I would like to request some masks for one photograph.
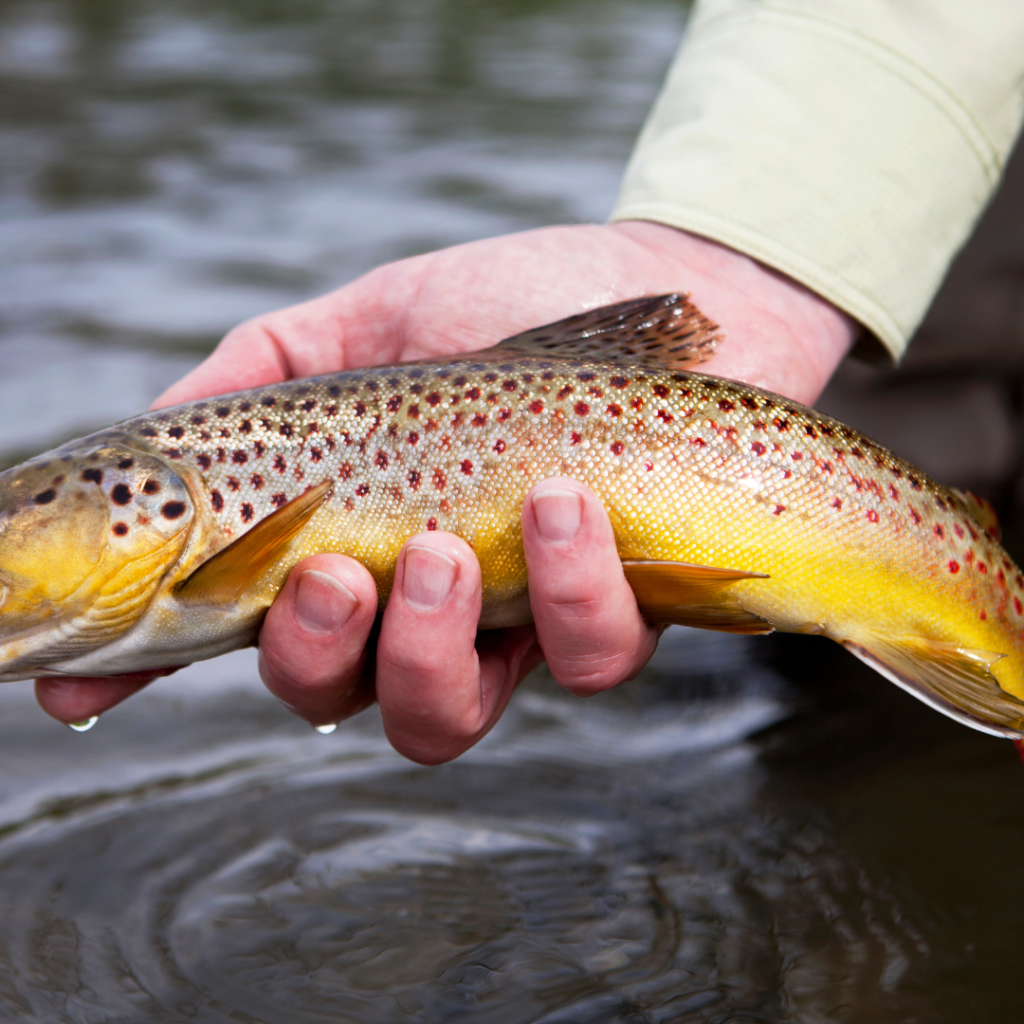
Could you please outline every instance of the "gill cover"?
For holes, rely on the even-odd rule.
[[[116,441],[93,437],[39,457],[0,475],[0,677],[22,677],[39,668],[85,654],[123,634],[140,616],[163,576],[182,551],[195,512],[184,482],[160,459]]]

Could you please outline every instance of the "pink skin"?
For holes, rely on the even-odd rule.
[[[316,555],[299,564],[268,614],[260,636],[260,670],[266,685],[293,711],[315,725],[337,721],[378,700],[388,738],[399,752],[423,764],[451,760],[479,740],[496,723],[521,677],[543,658],[562,687],[585,697],[634,677],[655,648],[658,632],[643,621],[619,564],[608,518],[594,494],[576,480],[552,479],[535,486],[523,508],[523,529],[535,626],[477,635],[480,600],[480,569],[468,545],[452,534],[430,533],[411,538],[400,553],[394,592],[384,612],[375,652],[366,646],[377,610],[373,580],[361,564],[340,555]],[[512,333],[590,308],[642,295],[688,290],[699,308],[721,325],[726,340],[702,371],[747,382],[811,404],[855,339],[859,327],[844,314],[795,282],[726,247],[663,225],[636,221],[609,225],[554,227],[481,241],[386,265],[321,298],[260,316],[231,330],[210,357],[160,397],[157,407],[302,376],[487,347]],[[148,676],[37,681],[37,698],[44,710],[62,722],[75,722],[102,713],[151,681]]]

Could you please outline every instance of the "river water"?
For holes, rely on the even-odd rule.
[[[449,1022],[596,1024],[607,1022],[950,1022],[1019,1020],[1023,886],[1017,864],[1024,839],[1024,771],[1011,745],[969,732],[928,711],[822,640],[736,637],[672,629],[640,681],[584,703],[561,694],[541,670],[524,685],[496,732],[452,765],[420,769],[389,751],[374,710],[320,737],[263,692],[249,651],[189,668],[107,714],[91,732],[76,735],[39,713],[26,683],[0,687],[0,1020],[52,1022]],[[385,260],[512,229],[606,216],[631,142],[685,25],[682,5],[648,0],[1,0],[0,22],[0,459],[8,462],[142,409],[239,319],[322,292]]]

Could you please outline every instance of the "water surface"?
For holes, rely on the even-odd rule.
[[[251,651],[193,667],[152,687],[79,736],[43,717],[23,683],[0,687],[0,1018],[48,1022],[448,1022],[596,1024],[607,1022],[950,1022],[1018,1019],[1022,887],[1016,865],[1024,836],[1024,771],[1011,747],[942,720],[822,641],[738,638],[673,629],[641,681],[585,703],[561,694],[541,671],[523,689],[495,733],[454,764],[429,770],[411,765],[388,749],[374,710],[322,738],[288,715],[259,687]],[[683,6],[658,0],[292,0],[4,0],[0,6],[0,455],[7,461],[140,410],[240,319],[323,292],[382,261],[457,242],[553,222],[601,220],[611,207],[625,156],[685,24]]]

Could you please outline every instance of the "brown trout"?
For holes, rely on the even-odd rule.
[[[385,603],[401,546],[423,530],[448,530],[470,542],[482,566],[484,629],[521,624],[531,619],[519,517],[527,491],[543,478],[564,474],[590,485],[608,509],[626,576],[648,620],[746,633],[780,630],[826,635],[931,706],[977,729],[1014,738],[1024,734],[1024,578],[999,545],[992,509],[973,497],[937,484],[857,431],[774,394],[685,370],[712,351],[718,330],[679,294],[617,304],[515,336],[487,350],[445,359],[370,368],[293,381],[141,415],[0,473],[0,680],[59,674],[106,675],[181,665],[248,645],[295,563],[314,552],[344,552],[369,567]]]

